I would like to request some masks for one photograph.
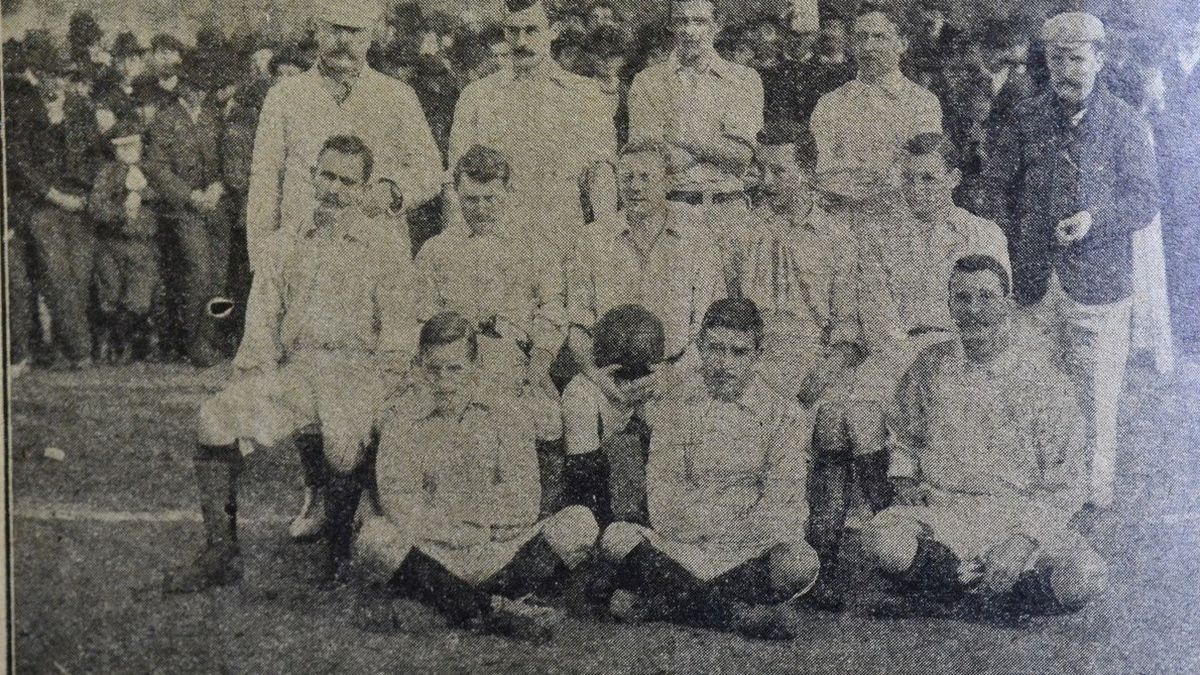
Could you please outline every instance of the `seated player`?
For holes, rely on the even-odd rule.
[[[790,399],[800,392],[802,402],[809,406],[821,398],[830,384],[847,375],[849,367],[860,358],[852,268],[855,255],[848,231],[817,208],[812,184],[816,158],[816,146],[807,130],[776,122],[759,134],[756,161],[762,168],[762,202],[751,212],[746,231],[739,236],[726,269],[732,295],[752,299],[764,317],[763,355],[758,367],[764,377],[780,393]]]
[[[664,337],[662,323],[646,309],[637,305],[621,305],[605,313],[594,327],[593,366],[576,375],[563,391],[562,402],[566,448],[564,472],[564,491],[567,504],[581,504],[591,509],[602,526],[616,520],[645,522],[645,467],[650,431],[647,424],[650,390],[646,387],[654,366],[662,361],[664,354]],[[592,374],[597,369],[601,377],[611,378],[623,397],[615,400],[607,396]]]
[[[773,391],[754,371],[761,354],[762,320],[752,300],[725,299],[714,302],[705,314],[698,339],[702,385],[663,401],[654,416],[646,486],[649,509],[649,527],[621,521],[608,526],[601,539],[601,554],[616,567],[610,611],[620,618],[650,618],[689,621],[720,629],[732,629],[754,637],[785,639],[794,637],[794,612],[789,601],[805,593],[816,580],[819,564],[816,552],[803,540],[808,511],[805,496],[806,463],[811,427],[802,408]]]
[[[837,561],[849,503],[851,476],[856,476],[869,508],[876,512],[891,503],[892,489],[886,478],[888,462],[884,413],[903,374],[924,347],[953,338],[955,327],[945,303],[945,287],[955,260],[974,253],[990,254],[1008,268],[1007,241],[997,224],[974,216],[953,204],[953,192],[960,179],[955,148],[942,133],[929,133],[916,136],[904,146],[900,159],[902,191],[907,208],[904,216],[858,232],[857,275],[857,318],[867,356],[855,369],[847,391],[840,391],[819,408],[814,436],[814,463],[809,494],[812,516],[809,540],[822,555],[823,579],[809,599],[819,608],[835,611],[842,607],[842,579]]]
[[[884,614],[947,610],[966,594],[1008,614],[1074,611],[1099,595],[1106,586],[1106,566],[1090,544],[1067,525],[1083,504],[1088,490],[1087,455],[1083,423],[1071,385],[1053,366],[1042,335],[1027,325],[1014,325],[1008,271],[993,257],[975,255],[958,260],[949,283],[949,307],[960,332],[957,339],[927,347],[907,372],[897,393],[891,423],[894,434],[891,475],[896,488],[896,504],[876,515],[863,531],[864,550],[880,571],[916,602],[887,603]]]
[[[311,223],[297,239],[281,231],[272,242],[271,266],[255,273],[244,338],[235,360],[235,380],[200,406],[197,450],[194,459],[208,544],[195,561],[164,576],[165,592],[193,592],[237,581],[242,575],[236,529],[237,483],[244,458],[255,442],[269,447],[301,431],[318,425],[329,475],[325,504],[326,526],[330,540],[329,574],[334,574],[349,556],[352,520],[364,480],[363,460],[376,413],[389,387],[407,372],[418,329],[413,270],[407,256],[394,254],[399,246],[385,224],[366,218],[361,207],[372,173],[372,153],[358,137],[334,136],[324,143],[312,175],[317,202]]]
[[[429,296],[428,314],[451,310],[474,321],[479,328],[479,342],[486,367],[509,378],[517,388],[529,380],[548,389],[549,368],[563,342],[562,326],[565,303],[562,269],[539,270],[534,260],[544,260],[546,256],[535,256],[528,242],[518,240],[507,234],[515,229],[508,221],[511,215],[510,165],[502,153],[476,144],[463,154],[454,168],[454,182],[466,228],[451,228],[426,241],[416,256],[416,268]]]
[[[504,391],[479,386],[486,369],[472,322],[450,311],[434,316],[421,330],[416,374],[413,386],[399,396],[380,421],[380,446],[376,468],[381,516],[366,517],[356,541],[355,551],[368,569],[388,580],[391,590],[434,606],[455,625],[476,627],[520,637],[546,637],[550,628],[539,609],[511,600],[538,591],[544,583],[583,561],[594,545],[600,530],[589,509],[571,505],[546,519],[538,520],[540,493],[536,440],[560,436],[561,422],[557,406],[548,407],[543,397],[511,398]],[[490,400],[482,392],[500,392]]]

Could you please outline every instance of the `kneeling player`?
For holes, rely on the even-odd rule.
[[[368,568],[390,580],[391,589],[434,606],[453,623],[528,638],[546,637],[549,631],[544,610],[508,599],[540,591],[544,583],[582,562],[597,541],[598,525],[588,508],[571,506],[539,522],[540,488],[535,442],[559,437],[562,421],[557,407],[546,407],[544,398],[485,400],[477,392],[505,390],[480,386],[480,363],[475,330],[463,316],[450,312],[434,316],[421,330],[418,363],[425,378],[402,396],[381,422],[377,480],[383,515],[366,519],[356,542],[356,551]]]
[[[1052,367],[1039,333],[1013,325],[1008,273],[995,258],[977,255],[959,259],[951,276],[949,305],[961,338],[926,348],[902,380],[891,422],[896,437],[891,472],[897,495],[896,504],[876,515],[863,532],[865,552],[908,598],[879,608],[884,615],[937,614],[964,607],[956,601],[981,599],[985,608],[1002,610],[1004,616],[1077,610],[1105,588],[1106,566],[1084,538],[1067,525],[1085,501],[1087,487],[1086,448],[1081,417],[1069,382]]]
[[[268,447],[307,429],[319,427],[330,475],[326,489],[326,528],[330,538],[329,573],[334,573],[349,556],[352,520],[363,483],[362,460],[380,402],[387,390],[389,373],[407,371],[418,326],[412,267],[395,237],[364,215],[361,206],[372,171],[372,154],[358,137],[334,136],[325,143],[312,173],[318,205],[303,237],[295,238],[281,231],[272,242],[271,265],[255,273],[246,332],[234,364],[238,379],[200,406],[198,444],[194,460],[208,545],[192,564],[168,572],[164,579],[165,592],[193,592],[233,582],[242,577],[236,531],[237,487],[243,453],[254,449],[249,440]]]
[[[812,427],[803,410],[774,391],[754,370],[760,355],[763,325],[756,306],[746,298],[715,301],[703,318],[699,340],[701,378],[689,378],[692,387],[663,402],[652,418],[653,432],[646,478],[650,528],[622,521],[608,526],[601,540],[602,553],[615,565],[616,590],[609,607],[617,616],[688,621],[720,629],[733,629],[755,637],[785,639],[795,636],[791,600],[805,593],[816,580],[819,564],[816,552],[803,540],[808,513],[805,491],[806,462]]]

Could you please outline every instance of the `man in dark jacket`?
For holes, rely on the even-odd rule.
[[[91,181],[90,148],[72,128],[81,126],[68,113],[69,104],[63,76],[67,64],[48,41],[28,40],[24,52],[27,67],[23,77],[7,78],[6,87],[7,169],[13,223],[32,238],[45,286],[41,289],[51,312],[52,332],[62,364],[75,369],[91,366],[91,336],[87,310],[93,262],[94,238],[83,214]]]
[[[1051,90],[1016,107],[1012,122],[998,132],[989,160],[988,181],[995,191],[990,202],[994,218],[1004,226],[1009,239],[1017,301],[1031,309],[1061,345],[1067,371],[1076,380],[1089,431],[1092,452],[1092,504],[1104,508],[1111,504],[1116,441],[1116,415],[1128,351],[1132,280],[1132,232],[1149,225],[1159,206],[1154,147],[1144,118],[1096,82],[1103,63],[1104,25],[1092,15],[1075,12],[1058,15],[1045,23],[1041,32],[1051,79]]]
[[[215,343],[216,323],[208,311],[209,301],[225,295],[230,234],[219,148],[222,132],[221,114],[209,96],[217,75],[199,52],[185,58],[181,72],[178,98],[157,114],[148,134],[146,169],[151,185],[167,204],[164,227],[174,228],[184,260],[184,329],[188,358],[198,367],[208,367],[218,359]]]

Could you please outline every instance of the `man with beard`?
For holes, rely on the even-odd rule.
[[[1007,272],[998,260],[977,254],[958,260],[949,281],[949,307],[960,337],[923,350],[902,381],[892,414],[893,442],[890,476],[897,493],[894,505],[878,514],[862,531],[866,558],[906,596],[900,601],[891,599],[875,609],[876,616],[946,615],[957,608],[1003,612],[997,616],[1071,611],[1096,598],[1106,586],[1106,565],[1087,541],[1067,525],[1087,495],[1086,450],[1083,423],[1068,380],[1051,365],[1043,335],[1028,325],[1014,322]]]
[[[998,131],[985,172],[991,191],[989,208],[1009,236],[1016,301],[1035,312],[1058,344],[1067,372],[1076,382],[1092,448],[1092,504],[1105,509],[1113,503],[1118,401],[1123,385],[1130,338],[1129,325],[1133,290],[1132,235],[1150,224],[1160,206],[1155,153],[1146,120],[1096,80],[1104,64],[1105,28],[1098,18],[1073,11],[1053,17],[1043,25],[1041,36],[1051,77],[1050,91],[1022,103],[1013,113],[1011,123]]]
[[[373,157],[361,138],[337,135],[324,142],[311,176],[316,207],[299,233],[278,232],[267,245],[271,247],[254,280],[245,336],[234,363],[235,381],[200,406],[195,464],[207,544],[192,563],[165,574],[164,592],[189,593],[237,582],[242,573],[237,536],[237,485],[244,457],[257,443],[267,448],[301,431],[318,426],[327,469],[325,519],[329,543],[327,575],[334,578],[350,554],[352,519],[365,481],[369,441],[378,406],[408,370],[418,329],[412,265],[407,256],[396,255],[398,235],[383,221],[367,217],[362,210],[372,175]]]
[[[247,205],[247,236],[251,267],[257,269],[264,264],[264,247],[274,231],[281,229],[295,234],[305,223],[314,203],[308,187],[309,172],[324,139],[337,134],[353,134],[363,139],[376,155],[375,185],[370,186],[366,209],[374,215],[386,210],[402,222],[392,222],[402,244],[397,256],[412,256],[407,245],[407,230],[402,214],[428,202],[440,189],[442,160],[418,100],[411,88],[366,66],[366,54],[382,11],[373,0],[323,0],[317,18],[316,40],[320,51],[317,64],[301,75],[280,80],[266,95],[256,132]]]
[[[616,204],[613,168],[616,158],[616,134],[609,102],[593,80],[566,71],[550,57],[555,35],[541,1],[512,0],[506,4],[502,21],[510,51],[510,67],[466,86],[456,105],[449,143],[449,164],[454,165],[474,144],[492,148],[505,155],[511,167],[513,226],[520,229],[507,234],[545,258],[544,269],[552,269],[568,257],[574,238],[587,220],[581,204],[585,197],[596,220],[609,223]]]

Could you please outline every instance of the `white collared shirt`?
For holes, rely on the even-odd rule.
[[[252,267],[258,267],[266,240],[279,228],[295,233],[308,221],[315,205],[310,172],[325,141],[334,135],[349,134],[361,138],[371,150],[374,158],[373,178],[393,180],[403,194],[405,209],[418,207],[439,193],[443,171],[442,158],[416,95],[408,85],[365,67],[353,84],[346,98],[339,102],[316,65],[303,73],[283,79],[271,88],[262,107],[255,139],[247,203],[247,236]],[[398,228],[406,239],[407,228]]]
[[[630,143],[664,143],[669,130],[676,130],[682,135],[723,135],[753,146],[763,125],[764,94],[760,76],[754,70],[722,59],[714,52],[701,59],[698,66],[684,66],[674,53],[664,62],[648,66],[634,78],[629,94],[629,125]],[[672,190],[741,190],[744,186],[743,176],[730,174],[713,165],[700,163],[670,177]]]
[[[942,131],[942,113],[940,103],[935,95],[906,78],[898,70],[881,83],[867,83],[859,77],[821,97],[812,115],[810,126],[818,148],[818,173],[845,170],[874,171],[886,176],[892,173],[898,152],[907,141],[922,133]]]

